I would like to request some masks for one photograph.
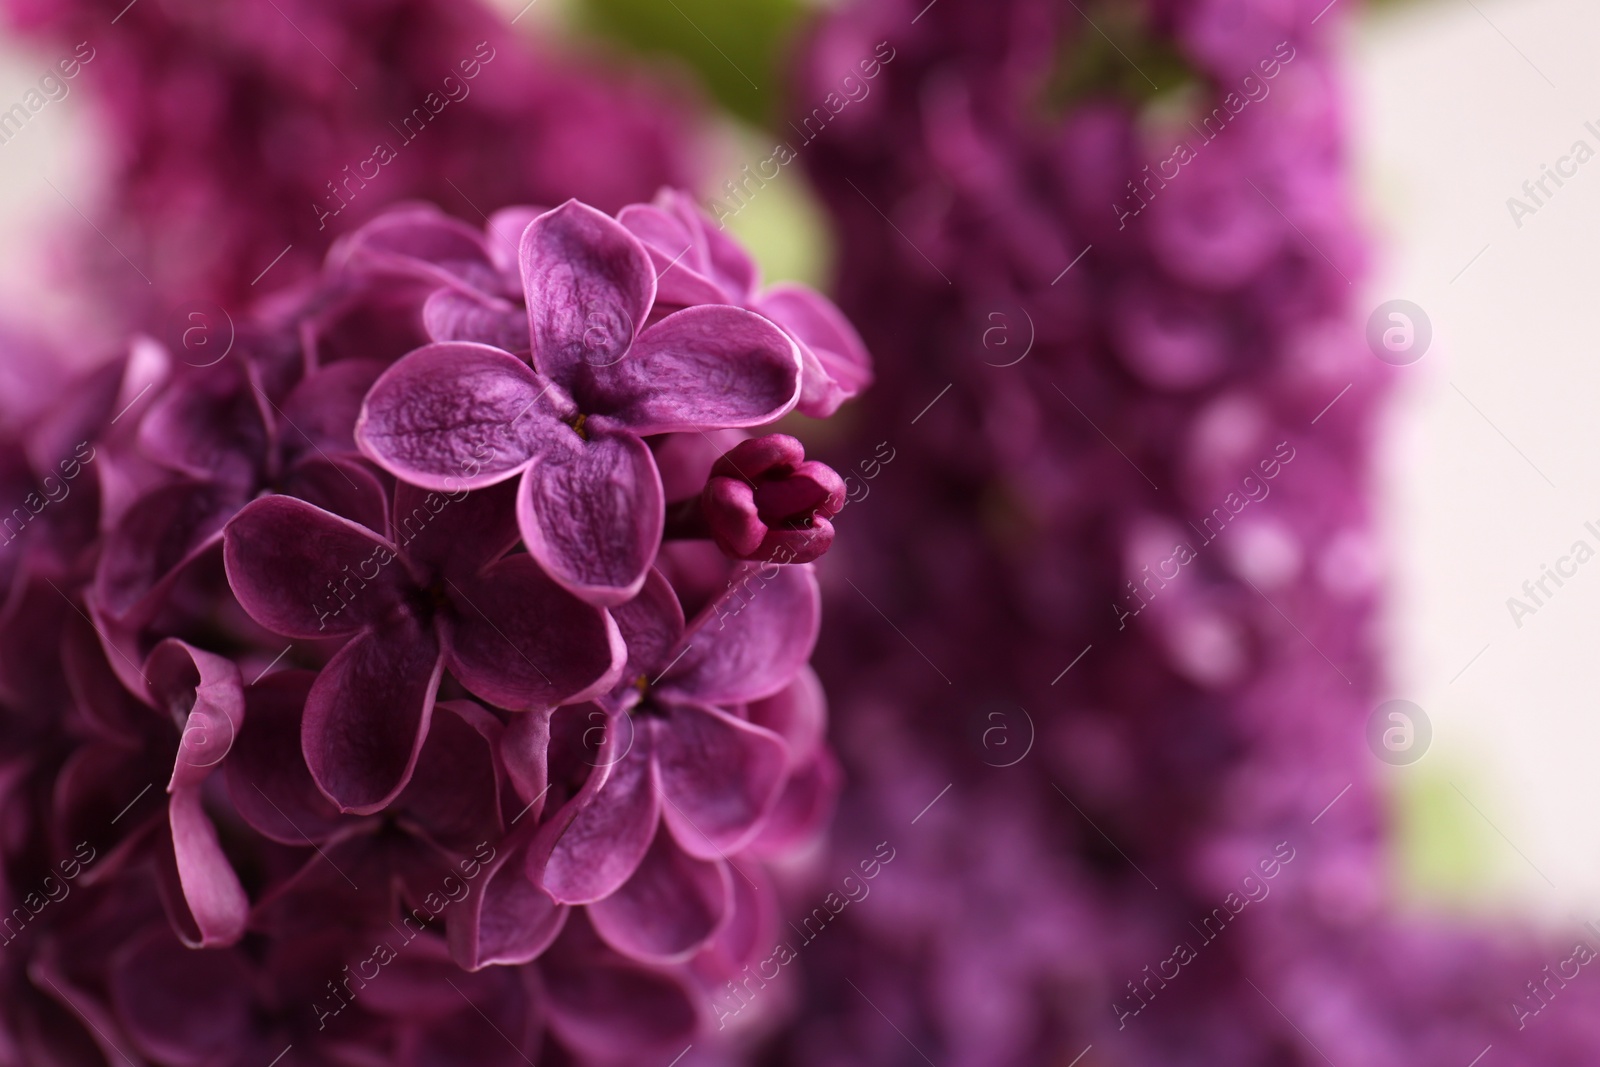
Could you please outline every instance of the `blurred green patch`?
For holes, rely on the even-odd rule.
[[[646,55],[675,57],[697,73],[712,96],[728,110],[748,122],[769,123],[775,119],[787,73],[784,65],[792,39],[811,9],[803,0],[573,0],[570,12],[574,28],[616,41]]]
[[[1087,99],[1113,98],[1127,101],[1136,107],[1149,104],[1169,94],[1186,92],[1197,79],[1170,41],[1152,39],[1146,30],[1142,7],[1112,0],[1084,6],[1080,31],[1063,43],[1051,76],[1043,90],[1041,102],[1049,115],[1057,118],[1073,106]]]
[[[1464,782],[1466,793],[1481,805],[1480,795],[1493,795],[1480,779],[1460,766],[1450,767],[1434,760],[1425,760],[1394,775],[1393,807],[1395,835],[1391,845],[1401,897],[1432,906],[1459,911],[1477,911],[1498,900],[1510,881],[1510,861],[1518,861],[1488,823],[1451,782]]]

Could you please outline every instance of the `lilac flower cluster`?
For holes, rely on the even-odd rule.
[[[784,434],[750,436],[794,409],[825,416],[871,376],[866,350],[840,313],[810,289],[758,297],[754,264],[675,191],[610,215],[581,203],[501,210],[481,232],[428,206],[400,206],[339,241],[317,283],[280,294],[219,363],[193,367],[148,338],[79,380],[37,380],[35,397],[8,399],[1,493],[23,502],[71,456],[78,484],[0,547],[5,593],[0,626],[0,1065],[317,1065],[667,1062],[693,1044],[715,1058],[713,997],[777,939],[774,864],[811,846],[830,815],[838,773],[825,741],[824,694],[808,664],[821,621],[813,559],[830,543],[843,483]]]
[[[1365,348],[1353,303],[1364,251],[1354,225],[1334,37],[1343,9],[1319,0],[1160,0],[1148,4],[876,0],[848,5],[825,21],[809,45],[795,100],[819,99],[848,62],[888,39],[898,55],[871,93],[811,146],[806,161],[842,239],[840,293],[880,361],[855,435],[825,453],[842,468],[891,433],[902,456],[851,514],[852,536],[830,563],[842,580],[817,665],[840,703],[834,731],[849,782],[834,852],[840,864],[889,834],[902,859],[809,961],[808,1011],[770,1060],[811,1065],[1430,1064],[1489,1062],[1583,1063],[1594,1060],[1593,994],[1572,978],[1543,988],[1540,965],[1574,956],[1507,929],[1494,936],[1391,912],[1380,794],[1363,727],[1383,694],[1377,622],[1381,566],[1369,487],[1375,420],[1392,371]],[[1249,910],[1240,882],[1281,845],[1298,857]],[[1238,491],[1274,455],[1271,496]]]
[[[693,184],[700,176],[703,134],[691,90],[649,72],[559,55],[477,0],[450,4],[434,0],[238,0],[223,7],[191,0],[4,0],[0,7],[20,32],[66,52],[82,43],[96,55],[80,79],[100,113],[95,159],[104,169],[105,202],[73,201],[99,228],[76,227],[65,282],[76,289],[95,282],[102,300],[120,313],[108,336],[132,327],[156,329],[181,302],[211,301],[241,318],[261,291],[314,277],[331,242],[407,196],[442,204],[469,218],[511,203],[558,203],[574,195],[611,212],[664,186]]]

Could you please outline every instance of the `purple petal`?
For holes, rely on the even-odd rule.
[[[625,357],[613,364],[589,368],[589,380],[577,395],[588,411],[604,415],[640,434],[756,426],[776,420],[793,408],[800,394],[800,355],[793,340],[770,321],[752,312],[725,305],[702,305],[675,312],[643,332]]]
[[[768,729],[782,737],[788,746],[793,764],[805,761],[822,743],[827,728],[827,704],[824,689],[815,671],[808,665],[801,668],[790,685],[772,696],[750,703],[746,709],[749,721],[753,724]]]
[[[651,752],[651,730],[636,722],[634,731],[626,733],[632,745],[624,755],[608,754],[609,765],[597,767],[582,790],[541,831],[540,847],[536,847],[529,865],[538,871],[538,881],[557,902],[580,904],[599,900],[616,891],[635,870],[654,838],[661,806]],[[607,743],[624,731],[608,730]]]
[[[395,808],[404,811],[406,820],[432,842],[449,852],[466,853],[481,841],[497,840],[504,834],[499,806],[500,774],[494,755],[503,728],[498,719],[471,701],[450,701],[437,705],[408,784],[395,799]]]
[[[513,824],[523,818],[537,824],[542,817],[544,801],[550,783],[549,770],[549,750],[551,731],[550,712],[541,711],[512,716],[502,736],[500,749],[501,761],[516,793],[522,802],[519,812],[511,817]]]
[[[340,826],[340,812],[317,788],[304,761],[301,746],[303,707],[316,675],[306,671],[283,671],[267,676],[245,690],[246,716],[237,745],[222,767],[229,797],[241,817],[253,828],[270,839],[283,844],[303,846],[327,840]]]
[[[380,534],[387,529],[389,506],[388,493],[364,460],[349,455],[326,459],[314,454],[308,454],[285,473],[280,484],[282,493],[305,501]]]
[[[426,736],[443,662],[435,636],[409,616],[402,616],[383,628],[356,635],[323,669],[307,698],[301,748],[318,787],[344,811],[368,815],[389,803],[408,783]]]
[[[221,368],[188,374],[175,381],[154,400],[139,425],[140,449],[152,459],[166,467],[198,479],[211,479],[239,486],[252,486],[267,454],[269,432],[250,381],[233,369]]]
[[[235,952],[194,953],[177,942],[167,931],[154,928],[111,958],[109,980],[111,1003],[137,1051],[160,1063],[189,1065],[227,1062],[250,1027],[251,1007],[254,997],[250,975],[241,956]]]
[[[427,490],[402,482],[395,487],[393,510],[393,535],[409,572],[419,584],[428,585],[446,578],[475,575],[510,550],[519,539],[516,511],[517,484],[507,481],[478,491],[447,493]]]
[[[618,221],[645,244],[649,251],[657,273],[657,304],[672,306],[688,306],[706,303],[738,303],[738,295],[727,292],[709,276],[709,255],[702,230],[688,226],[672,212],[652,204],[635,204],[625,207],[618,215]]]
[[[563,385],[576,381],[586,367],[614,365],[628,354],[639,326],[645,321],[655,297],[655,269],[643,244],[612,218],[573,199],[536,219],[522,235],[520,258],[536,367]]]
[[[557,582],[590,603],[607,607],[631,599],[639,591],[662,539],[664,508],[660,478],[648,446],[633,434],[601,431],[592,433],[583,446],[545,455],[530,468],[518,499],[518,521],[530,553]]]
[[[657,729],[656,758],[664,799],[662,815],[678,842],[691,854],[709,859],[735,851],[756,834],[782,788],[789,764],[788,748],[777,735],[708,706],[673,703],[667,722]]]
[[[402,358],[380,377],[369,392],[356,425],[355,438],[363,453],[395,476],[423,488],[451,492],[488,486],[513,476],[550,443],[551,437],[570,434],[556,419],[565,413],[559,393],[526,365],[508,353],[484,345],[454,342],[424,346]]]
[[[498,271],[509,278],[518,278],[520,267],[520,249],[522,237],[528,226],[538,218],[548,212],[548,208],[523,205],[516,205],[500,209],[489,216],[485,229],[485,242],[489,255]]]
[[[410,204],[385,212],[338,242],[328,257],[331,266],[359,273],[393,274],[442,285],[480,285],[495,275],[481,235],[474,228],[428,204]]]
[[[750,565],[736,572],[725,592],[703,610],[685,635],[685,653],[664,679],[660,688],[709,704],[738,704],[771,696],[787,686],[810,657],[820,625],[820,594],[810,566]]]
[[[831,822],[842,776],[838,763],[826,748],[819,748],[804,762],[792,768],[783,790],[764,821],[757,837],[750,843],[749,850],[759,856],[779,858],[793,853],[818,837]]]
[[[284,423],[282,443],[285,454],[293,458],[309,450],[329,459],[358,451],[352,434],[366,393],[388,365],[378,360],[351,359],[335,363],[305,377],[282,404]]]
[[[230,584],[241,606],[257,623],[285,637],[307,639],[345,635],[390,615],[400,603],[409,583],[403,568],[395,564],[396,549],[375,533],[303,501],[282,495],[258,499],[241,510],[226,527],[223,558]]]
[[[597,933],[618,952],[643,962],[668,963],[686,959],[712,939],[728,916],[731,892],[728,870],[724,864],[693,858],[678,847],[663,826],[642,861],[627,882],[611,895],[588,906],[589,917]]]
[[[169,802],[169,817],[175,860],[183,896],[192,920],[192,929],[180,932],[186,943],[193,947],[214,947],[232,944],[243,935],[249,908],[249,901],[230,863],[221,848],[215,828],[201,806],[201,794],[198,786],[181,786],[171,791]]]
[[[243,724],[245,709],[244,687],[237,666],[228,659],[195,648],[182,641],[170,637],[156,646],[145,661],[144,673],[149,683],[146,693],[153,706],[182,723],[180,741],[168,792],[186,787],[197,788],[230,751]]]
[[[451,289],[440,289],[431,295],[423,305],[422,319],[429,336],[434,342],[475,342],[512,352],[527,352],[531,343],[525,309],[497,297]]]
[[[528,878],[526,871],[527,843],[532,834],[526,833],[502,843],[470,884],[471,894],[454,908],[447,918],[447,932],[452,958],[462,967],[472,971],[493,965],[515,965],[525,963],[540,955],[558,936],[571,910],[558,904]]]
[[[453,610],[441,622],[450,670],[465,687],[488,702],[512,710],[548,709],[557,705],[584,701],[609,690],[618,678],[626,651],[617,627],[604,610],[585,603],[547,576],[530,555],[515,555],[499,561],[474,579],[463,576],[446,583]]]
[[[222,539],[222,529],[239,504],[234,489],[214,484],[182,482],[151,491],[125,512],[104,543],[95,576],[95,600],[113,619],[131,618],[146,612],[191,564]]]
[[[633,599],[612,609],[611,613],[619,628],[627,651],[627,665],[623,673],[625,679],[631,681],[641,674],[653,682],[657,674],[668,665],[669,658],[680,645],[685,625],[683,609],[670,583],[659,570],[652,567],[639,594]]]
[[[671,976],[584,944],[582,939],[595,937],[575,921],[541,963],[551,1030],[585,1062],[616,1063],[642,1063],[663,1055],[666,1063],[695,1038],[701,1020],[687,989]]]
[[[858,333],[832,302],[813,290],[795,283],[783,283],[770,288],[755,305],[755,309],[783,327],[799,342],[803,361],[802,388],[799,410],[810,417],[821,418],[831,415],[843,401],[857,395],[871,383],[873,376],[870,356]]]

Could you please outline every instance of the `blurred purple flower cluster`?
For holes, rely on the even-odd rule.
[[[213,301],[240,315],[259,292],[316,275],[330,242],[404,197],[424,198],[474,220],[508,203],[558,203],[575,196],[608,212],[650,197],[662,185],[693,185],[701,174],[704,137],[692,89],[626,66],[589,62],[542,47],[480,3],[441,4],[435,0],[240,0],[221,5],[204,0],[6,0],[2,6],[20,32],[63,48],[85,42],[95,56],[79,78],[101,115],[94,158],[106,203],[83,206],[107,239],[86,227],[64,261],[72,286],[94,281],[120,315],[115,325],[155,327],[179,301]]]
[[[1351,308],[1362,267],[1334,46],[1341,12],[1322,0],[1158,0],[1149,4],[869,0],[827,17],[806,49],[795,98],[802,114],[882,39],[898,57],[804,157],[840,235],[840,299],[877,355],[879,380],[853,421],[861,430],[824,453],[841,470],[887,436],[902,456],[852,514],[852,535],[831,561],[834,612],[818,654],[847,780],[836,849],[845,858],[889,833],[902,859],[809,969],[808,1010],[770,1062],[823,1065],[1373,1064],[1466,1067],[1491,1044],[1533,1063],[1591,1061],[1590,993],[1529,988],[1554,953],[1508,931],[1489,936],[1390,913],[1382,804],[1364,726],[1383,694],[1377,619],[1382,564],[1370,489],[1375,420],[1392,371],[1368,352]],[[1509,1007],[1551,1005],[1534,1024]]]
[[[714,997],[773,944],[777,915],[773,866],[811,847],[829,816],[836,783],[821,689],[807,664],[821,623],[818,585],[808,562],[827,548],[833,474],[785,435],[750,436],[799,405],[821,414],[870,375],[865,349],[834,308],[807,290],[803,314],[763,316],[670,276],[709,264],[755,282],[743,249],[712,231],[672,191],[611,216],[584,204],[501,210],[482,232],[423,204],[399,207],[339,241],[317,281],[280,294],[218,356],[198,365],[146,338],[80,380],[39,382],[2,439],[5,607],[0,612],[0,1064],[33,1067],[141,1062],[162,1065],[636,1063],[702,1046],[697,1063],[716,1059]],[[778,539],[822,539],[787,555],[717,544],[745,461],[752,513]],[[645,243],[629,223],[669,213],[682,225]]]

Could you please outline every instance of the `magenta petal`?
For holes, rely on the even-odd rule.
[[[654,838],[661,806],[651,752],[653,731],[636,722],[634,731],[626,733],[633,743],[626,754],[608,757],[616,762],[591,771],[591,780],[604,783],[594,790],[589,784],[542,831],[541,838],[558,834],[544,861],[540,884],[559,902],[578,904],[599,900],[617,890],[635,870]]]
[[[158,644],[146,659],[144,673],[149,683],[146,692],[154,707],[182,722],[180,741],[168,792],[187,787],[198,787],[231,750],[244,720],[245,704],[242,679],[234,662],[171,637]]]
[[[493,965],[515,965],[525,963],[540,955],[559,934],[571,910],[555,902],[529,879],[525,871],[528,833],[502,843],[489,862],[483,864],[476,878],[470,881],[471,893],[452,910],[447,919],[447,934],[452,957],[461,967],[474,971]]]
[[[619,628],[627,651],[627,666],[623,675],[630,681],[642,673],[651,682],[669,662],[670,657],[679,646],[684,632],[685,620],[680,602],[670,583],[659,570],[652,568],[636,598],[610,609]]]
[[[808,664],[799,671],[790,685],[772,696],[750,703],[747,708],[748,721],[780,735],[788,745],[792,763],[806,761],[822,744],[827,724],[826,694],[816,673]]]
[[[536,367],[563,384],[574,381],[584,367],[610,367],[627,356],[638,326],[644,322],[656,295],[655,269],[644,246],[614,219],[573,199],[536,219],[522,235],[520,258]]]
[[[440,289],[428,297],[422,308],[422,320],[429,337],[436,342],[471,342],[484,344],[512,352],[527,351],[530,344],[527,317],[524,309],[497,297],[451,289]]]
[[[504,834],[499,806],[500,776],[494,754],[504,728],[498,720],[474,702],[448,701],[436,706],[423,745],[408,783],[395,801],[395,808],[405,812],[406,821],[447,852],[467,853],[481,842],[498,839]]]
[[[807,287],[792,283],[783,283],[770,288],[756,305],[756,309],[790,332],[800,343],[804,365],[799,409],[808,416],[819,418],[830,416],[843,401],[857,395],[871,383],[873,375],[870,355],[856,330],[831,301]]]
[[[749,845],[749,851],[760,856],[778,858],[792,853],[820,835],[831,821],[842,775],[836,760],[826,748],[820,748],[808,760],[792,768],[783,790],[763,824],[759,834]]]
[[[512,715],[502,735],[500,747],[501,762],[516,793],[524,806],[512,818],[513,822],[525,818],[538,824],[543,814],[543,802],[549,786],[549,751],[551,730],[550,711]]]
[[[632,876],[615,893],[588,906],[589,917],[597,933],[618,952],[644,962],[670,963],[686,959],[713,938],[728,916],[731,892],[728,870],[723,863],[697,859],[681,850],[663,826]]]
[[[279,487],[284,495],[296,497],[380,534],[387,529],[389,506],[388,493],[368,464],[361,458],[349,455],[326,459],[312,452],[295,463],[283,476]]]
[[[590,603],[608,607],[632,598],[642,586],[661,541],[664,523],[664,504],[660,477],[647,444],[630,433],[595,432],[580,446],[545,455],[533,465],[524,479],[518,501],[518,520],[530,553],[557,582]]]
[[[356,425],[355,438],[362,452],[392,474],[417,486],[448,492],[485,487],[518,473],[552,436],[570,433],[555,420],[559,402],[553,389],[528,366],[506,352],[485,345],[455,342],[423,346],[397,361],[370,389]]]
[[[95,574],[95,600],[112,618],[127,618],[148,608],[183,570],[221,539],[223,527],[238,506],[237,492],[231,487],[207,483],[184,482],[152,490],[127,510],[105,541]]]
[[[701,1020],[688,989],[672,976],[604,952],[566,952],[568,941],[564,937],[541,964],[550,1029],[586,1063],[617,1064],[667,1063],[696,1038]]]
[[[316,675],[305,671],[279,671],[259,680],[245,691],[246,715],[237,745],[222,769],[232,805],[250,826],[268,838],[283,844],[303,846],[325,840],[339,827],[340,811],[319,792],[304,762],[301,747],[303,707]]]
[[[110,998],[119,1020],[138,1052],[160,1063],[188,1066],[227,1063],[250,1028],[250,1014],[254,993],[249,973],[241,956],[234,952],[195,953],[179,944],[166,930],[154,929],[131,943],[111,959],[109,978]]]
[[[679,843],[691,854],[709,859],[735,851],[756,834],[784,784],[789,760],[787,747],[779,736],[709,706],[673,703],[667,723],[657,730],[656,761],[665,802],[661,813]]]
[[[288,638],[309,639],[350,634],[369,622],[386,618],[399,605],[406,580],[403,569],[394,564],[395,548],[369,530],[298,499],[272,495],[251,502],[228,523],[224,539],[224,560],[230,585],[244,610],[259,624]]]
[[[377,360],[349,359],[332,364],[305,377],[283,403],[282,412],[284,422],[282,446],[288,456],[299,456],[307,452],[329,459],[356,452],[353,429],[366,393],[386,368],[386,364]]]
[[[617,679],[626,651],[617,627],[604,610],[583,602],[547,576],[530,555],[517,555],[502,559],[473,580],[464,576],[446,582],[453,610],[442,623],[450,671],[473,693],[494,704],[512,710],[536,710],[587,700],[610,689]]]
[[[173,790],[169,800],[169,819],[178,874],[184,898],[193,921],[193,930],[184,933],[184,940],[193,947],[215,947],[235,943],[243,934],[249,909],[249,901],[219,842],[215,828],[201,806],[200,788],[185,786]]]
[[[672,313],[641,334],[626,357],[611,365],[592,369],[585,395],[592,408],[639,434],[755,426],[770,422],[788,412],[799,398],[800,356],[792,339],[770,321],[752,312],[725,305],[702,305]]]
[[[405,615],[381,629],[356,635],[323,669],[307,698],[301,745],[309,768],[320,789],[343,810],[366,815],[383,807],[407,785],[428,729],[442,664],[439,647],[433,633]]]
[[[810,657],[820,625],[820,592],[810,566],[748,565],[735,574],[726,591],[702,611],[685,635],[685,653],[662,682],[662,689],[711,704],[738,704],[771,696],[787,686]]]
[[[728,293],[705,273],[708,257],[703,231],[698,227],[690,228],[674,214],[654,205],[633,203],[618,213],[618,221],[643,242],[649,250],[657,272],[657,304],[671,306],[688,306],[706,303],[728,303],[737,301],[737,295]]]
[[[489,255],[497,270],[506,277],[516,278],[520,269],[519,262],[521,239],[528,226],[542,215],[548,212],[549,208],[524,205],[514,205],[496,211],[489,216],[485,229],[485,242]]]
[[[475,574],[510,550],[518,540],[516,506],[517,484],[507,481],[478,491],[450,493],[426,490],[401,482],[394,489],[392,530],[395,542],[402,551],[407,568],[419,584],[430,585],[442,578]]]
[[[393,274],[442,285],[474,284],[492,275],[492,266],[481,235],[474,228],[428,204],[407,204],[382,214],[339,241],[328,257],[330,265],[359,273]]]

